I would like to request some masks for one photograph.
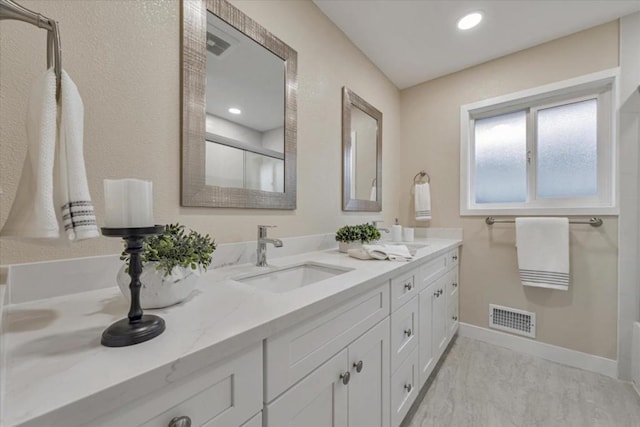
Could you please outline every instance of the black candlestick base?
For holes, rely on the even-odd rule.
[[[143,314],[140,320],[132,322],[127,318],[118,321],[114,323],[105,330],[102,335],[101,344],[108,347],[120,347],[134,345],[151,339],[161,334],[165,329],[165,323],[163,319],[155,315]]]
[[[120,347],[134,345],[151,339],[161,334],[165,329],[165,321],[156,315],[144,315],[140,302],[140,295],[141,283],[139,279],[142,272],[142,263],[139,255],[143,252],[144,237],[160,233],[166,228],[162,226],[153,226],[151,227],[127,228],[102,228],[102,235],[113,237],[122,237],[126,242],[126,252],[130,255],[128,272],[131,278],[130,288],[131,296],[131,303],[128,318],[117,321],[110,326],[103,332],[101,341],[102,345],[109,347]]]

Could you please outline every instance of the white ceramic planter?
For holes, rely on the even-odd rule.
[[[363,243],[359,242],[338,242],[339,244],[339,251],[345,253],[350,249],[361,248]]]
[[[142,309],[162,308],[182,302],[190,295],[195,288],[198,280],[201,273],[201,269],[196,270],[186,269],[179,267],[174,268],[171,275],[165,277],[163,272],[156,270],[156,262],[151,262],[144,265],[140,280],[142,285],[140,297]],[[117,282],[121,291],[127,300],[130,301],[130,294],[129,285],[131,281],[129,274],[125,272],[126,266],[124,264],[117,274]]]

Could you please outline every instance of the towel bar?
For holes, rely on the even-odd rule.
[[[593,217],[588,220],[582,221],[577,220],[575,221],[569,221],[570,224],[587,224],[593,227],[599,227],[603,225],[603,220],[598,217]],[[515,219],[496,219],[490,216],[485,219],[486,225],[492,225],[496,223],[515,223]]]
[[[48,31],[47,40],[47,67],[49,68],[53,66],[56,77],[56,92],[58,98],[60,94],[60,90],[62,65],[62,58],[60,40],[60,34],[57,22],[38,13],[32,11],[16,3],[12,0],[0,0],[0,20],[8,19],[26,22]]]

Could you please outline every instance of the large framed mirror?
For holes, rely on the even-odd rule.
[[[348,88],[343,87],[342,100],[342,137],[343,159],[343,211],[382,211],[382,113]]]
[[[225,0],[183,0],[182,21],[182,206],[281,209],[296,209],[297,69],[297,52]]]

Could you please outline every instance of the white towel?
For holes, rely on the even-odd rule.
[[[363,245],[362,247],[368,254],[371,258],[381,260],[402,261],[407,261],[412,259],[412,256],[408,248],[404,245],[391,245],[383,244],[381,245]]]
[[[82,150],[83,134],[83,106],[76,87],[66,73],[62,70],[60,106],[60,115],[56,101],[56,85],[54,69],[49,69],[33,83],[27,117],[27,153],[15,199],[8,218],[0,234],[1,237],[24,239],[47,239],[53,242],[60,240],[77,240],[99,236],[87,184]],[[62,239],[60,229],[66,230]]]
[[[83,130],[84,108],[82,100],[76,86],[66,72],[62,69],[61,84],[61,106],[58,144],[56,154],[55,181],[54,189],[56,206],[60,209],[59,213],[66,236],[71,241],[99,237],[96,220],[87,181],[83,152]]]
[[[38,238],[57,238],[59,234],[59,227],[54,206],[53,191],[53,174],[56,143],[56,120],[57,116],[56,95],[56,79],[53,69],[49,69],[34,81],[30,95],[27,113],[26,127],[27,135],[27,152],[15,198],[8,217],[0,233],[2,237],[27,239]]]
[[[370,201],[376,201],[377,199],[377,189],[375,185],[374,184],[371,188],[370,195]]]
[[[518,263],[522,285],[542,287],[567,291],[569,282],[569,222],[567,218],[516,218],[516,240]]]
[[[427,181],[427,183],[417,184],[414,187],[415,209],[415,217],[417,221],[428,221],[432,219],[431,214],[431,204],[430,185]]]

